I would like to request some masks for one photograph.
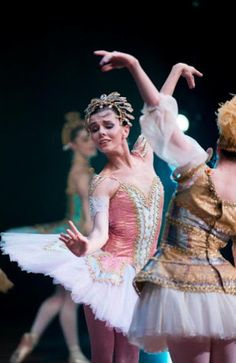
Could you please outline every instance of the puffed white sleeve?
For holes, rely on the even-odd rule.
[[[96,196],[90,196],[89,199],[89,204],[90,214],[93,219],[95,218],[96,214],[100,212],[103,213],[108,214],[109,208],[109,198],[104,196],[100,197]]]
[[[208,154],[197,142],[197,141],[182,132],[177,124],[178,106],[176,100],[171,96],[160,94],[160,102],[158,106],[151,107],[151,106],[144,105],[140,119],[140,124],[142,133],[148,141],[156,155],[168,163],[172,167],[183,167],[187,166],[191,168],[203,163],[208,159]]]

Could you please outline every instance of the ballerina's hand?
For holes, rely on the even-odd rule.
[[[102,57],[99,64],[103,72],[109,71],[113,69],[117,69],[126,67],[129,68],[133,63],[137,62],[137,59],[133,56],[129,54],[115,51],[109,52],[110,51],[101,50],[97,50],[99,51],[94,51],[94,54]]]
[[[68,222],[70,228],[68,229],[67,230],[67,234],[61,233],[59,239],[64,242],[67,247],[69,248],[72,253],[79,257],[85,255],[88,249],[88,239],[79,232],[72,221]]]
[[[189,88],[191,89],[195,88],[195,76],[200,77],[204,76],[203,75],[202,73],[197,70],[197,69],[192,66],[182,63],[180,63],[176,66],[180,68],[181,72],[181,74],[186,80]]]

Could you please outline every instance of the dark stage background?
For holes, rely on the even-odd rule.
[[[214,146],[217,136],[214,113],[219,102],[227,100],[229,93],[236,93],[235,58],[235,22],[230,1],[219,2],[196,0],[135,5],[130,4],[132,12],[127,10],[127,3],[117,2],[87,3],[83,11],[74,6],[57,7],[52,9],[35,4],[26,8],[2,9],[0,26],[1,34],[0,69],[0,131],[1,135],[0,150],[1,182],[0,194],[0,231],[13,227],[55,221],[63,218],[65,213],[65,196],[66,178],[70,163],[70,154],[62,151],[60,135],[65,112],[75,110],[82,111],[93,97],[116,90],[125,95],[134,107],[137,120],[132,129],[131,144],[135,140],[139,132],[138,119],[142,106],[142,102],[132,79],[126,70],[118,70],[108,73],[101,73],[98,67],[99,58],[93,55],[93,51],[98,49],[117,50],[128,52],[138,57],[142,65],[157,86],[161,86],[173,64],[183,62],[191,64],[203,72],[204,77],[197,80],[196,90],[188,90],[185,82],[181,80],[174,94],[178,101],[180,111],[188,116],[191,122],[188,134],[194,137],[205,147]],[[50,279],[39,275],[27,274],[19,269],[15,263],[10,263],[7,256],[0,256],[0,265],[16,285],[8,294],[0,296],[0,312],[1,326],[0,349],[13,349],[19,336],[28,329],[40,303],[53,289]],[[169,179],[170,171],[164,163],[155,157],[155,167],[164,184],[166,192],[165,208],[175,187]],[[66,349],[56,321],[46,334],[45,343],[49,334],[56,334],[66,356]],[[100,155],[93,164],[97,172],[104,164],[104,158]],[[84,331],[83,316],[80,312],[81,317],[82,331]],[[83,337],[86,351],[88,341]]]

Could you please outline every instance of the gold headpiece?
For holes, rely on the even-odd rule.
[[[65,150],[69,149],[69,144],[71,140],[70,141],[71,131],[74,129],[80,126],[82,127],[86,127],[85,125],[85,121],[81,119],[80,114],[81,113],[77,112],[73,111],[74,112],[67,112],[65,115],[65,119],[66,121],[63,127],[61,135],[62,139],[63,149]]]
[[[219,147],[225,150],[229,151],[236,152],[236,95],[234,95],[232,99],[222,104],[220,104],[220,108],[217,111],[217,123],[219,131],[219,139],[218,143]]]
[[[85,110],[85,119],[88,125],[91,114],[93,114],[96,110],[100,108],[101,109],[107,107],[111,109],[115,109],[117,112],[120,119],[120,121],[122,124],[125,120],[129,126],[133,126],[132,125],[130,121],[134,119],[134,116],[129,113],[133,113],[133,109],[130,103],[128,103],[126,97],[121,97],[119,93],[115,92],[113,92],[108,95],[104,94],[101,95],[100,98],[93,98],[88,106]]]

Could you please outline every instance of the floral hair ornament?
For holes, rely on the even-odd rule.
[[[75,111],[70,111],[72,112],[67,112],[65,115],[65,119],[66,121],[63,127],[61,135],[63,147],[64,152],[65,151],[69,149],[70,149],[70,144],[71,138],[70,140],[71,134],[71,132],[78,127],[82,127],[86,128],[85,121],[82,119],[81,118],[80,113]]]
[[[103,94],[99,97],[101,98],[93,98],[90,102],[88,106],[85,110],[85,118],[87,125],[89,125],[90,117],[92,114],[96,113],[97,109],[109,108],[117,112],[120,122],[121,125],[126,125],[132,126],[132,124],[130,120],[134,120],[134,116],[130,114],[134,111],[130,103],[128,103],[126,97],[122,97],[118,92],[113,92],[107,95]]]
[[[219,131],[219,137],[218,144],[221,149],[233,152],[236,152],[236,95],[231,95],[233,96],[231,100],[227,101],[224,103],[222,103],[217,111],[217,123]]]

